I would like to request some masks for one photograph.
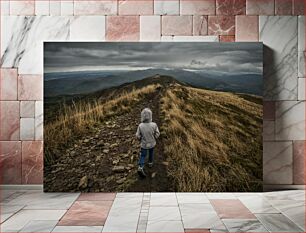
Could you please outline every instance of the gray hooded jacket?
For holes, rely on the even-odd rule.
[[[149,149],[153,148],[156,144],[156,139],[159,137],[160,133],[158,127],[156,123],[152,122],[152,112],[149,108],[145,108],[141,113],[141,122],[143,123],[140,123],[137,129],[136,136],[140,141],[141,139],[141,148],[145,149]]]

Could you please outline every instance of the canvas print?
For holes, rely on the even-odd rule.
[[[44,42],[44,190],[48,192],[175,192],[251,192],[262,191],[262,122],[263,44],[257,43],[149,42]]]

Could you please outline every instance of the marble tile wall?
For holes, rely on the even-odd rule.
[[[264,126],[263,130],[264,150],[264,184],[305,184],[304,175],[305,114],[305,9],[303,0],[137,0],[98,0],[94,1],[76,0],[1,0],[1,40],[0,53],[1,57],[0,82],[0,164],[5,172],[2,182],[8,184],[36,184],[42,182],[43,128],[43,41],[195,41],[217,41],[226,42],[259,41],[264,43]],[[150,221],[150,226],[154,229],[154,221]]]

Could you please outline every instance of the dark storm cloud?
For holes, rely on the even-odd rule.
[[[70,43],[60,42],[46,42],[44,49],[45,72],[99,69],[105,70],[122,69],[141,69],[152,68],[187,69],[199,71],[215,72],[248,73],[262,73],[262,43],[219,43],[181,42],[145,43],[116,43],[104,42],[98,43],[74,42]]]

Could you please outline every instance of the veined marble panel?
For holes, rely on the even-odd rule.
[[[246,13],[246,0],[216,0],[216,14],[219,15],[245,15]]]
[[[39,190],[32,190],[18,196],[11,200],[8,200],[7,205],[25,205],[24,209],[31,210],[55,210],[57,209],[68,210],[76,200],[80,194],[81,193],[45,193]]]
[[[180,205],[180,211],[182,218],[183,224],[185,229],[208,229],[212,228],[214,224],[220,221],[220,219],[217,214],[212,205],[210,204],[200,204],[196,203],[198,204],[184,204]]]
[[[20,231],[21,232],[51,232],[57,224],[58,221],[56,220],[31,220],[33,221],[29,221]]]
[[[43,74],[43,41],[64,41],[69,39],[69,31],[70,17],[37,16],[35,17],[29,16],[3,16],[1,19],[1,49],[2,67],[18,67],[19,74]]]
[[[1,204],[1,211],[0,222],[2,223],[8,219],[19,211],[25,206],[23,205],[13,205]]]
[[[270,204],[271,202],[273,206],[278,209],[287,217],[293,222],[303,229],[305,229],[305,202],[303,201],[283,200],[270,200]]]
[[[305,102],[301,101],[282,101],[276,103],[276,109],[275,132],[275,140],[305,140]]]
[[[297,100],[297,83],[298,69],[297,65],[298,63],[297,58],[298,49],[297,16],[259,16],[259,39],[265,44],[264,53],[265,53],[264,60],[264,98],[267,100]]]
[[[300,228],[293,222],[283,215],[281,214],[257,214],[256,216],[262,224],[263,224],[265,228],[269,230],[269,232],[302,232],[304,231]]]
[[[306,100],[305,95],[305,87],[306,89],[305,81],[306,79],[304,78],[298,78],[298,100]]]
[[[16,232],[20,231],[23,227],[25,227],[28,222],[32,220],[58,220],[65,214],[66,210],[21,210],[1,225],[1,230],[4,232]]]
[[[228,228],[229,232],[268,232],[268,230],[257,220],[250,220],[232,219],[224,219],[223,221],[227,228]]]
[[[103,228],[103,232],[136,232],[139,218],[139,214],[141,210],[141,206],[143,198],[143,193],[118,193],[113,203],[113,204]]]
[[[263,175],[265,184],[293,184],[293,176],[292,171],[293,169],[292,142],[263,142]]]
[[[23,118],[34,118],[35,110],[35,101],[21,101],[20,104],[20,117]]]
[[[263,123],[263,140],[266,141],[274,141],[275,139],[275,121],[268,121],[264,120]]]
[[[2,174],[1,184],[21,184],[21,142],[19,141],[0,141],[0,163]],[[1,220],[2,222],[5,217],[7,212],[1,206]],[[3,203],[5,202],[15,194],[9,195],[11,196],[6,197],[4,201],[2,199],[1,202]],[[1,195],[6,195],[5,193]],[[0,191],[3,192],[3,190]]]
[[[208,35],[216,35],[214,36],[223,35],[230,35],[234,36],[235,34],[235,16],[230,16],[219,15],[215,16],[209,16],[208,19]]]
[[[31,0],[25,0],[19,1],[21,0],[10,0],[10,15],[34,15],[35,9],[35,1]]]
[[[41,141],[23,141],[22,144],[22,183],[25,184],[41,184],[43,181],[43,142]]]
[[[305,16],[298,16],[298,76],[302,78],[305,78]]]
[[[265,213],[265,214],[272,213],[279,213],[281,212],[272,207],[272,205],[266,200],[262,197],[246,196],[242,196],[238,198],[240,199],[240,200],[252,213],[256,214]]]
[[[90,1],[84,1],[80,0],[82,1],[74,1],[74,15],[116,15],[118,11],[117,8],[118,8],[118,4],[117,0],[106,0],[100,1],[102,0]]]
[[[209,34],[208,33],[208,16],[194,15],[193,18],[193,35],[197,36],[201,36]]]
[[[43,101],[36,101],[35,104],[35,140],[43,140]]]

